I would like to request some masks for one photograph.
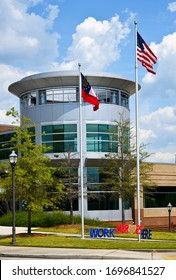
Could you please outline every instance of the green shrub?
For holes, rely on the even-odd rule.
[[[19,226],[25,227],[27,223],[27,213],[23,212],[19,212],[21,213],[16,213],[15,218],[16,225]],[[3,226],[11,226],[12,224],[12,213],[8,213],[7,215],[2,215],[4,216],[0,217],[0,225]]]
[[[34,227],[52,227],[65,224],[70,224],[70,215],[66,214],[61,211],[56,211],[50,212],[40,211],[38,212],[33,212],[31,218],[31,226]],[[26,212],[16,212],[16,217],[15,222],[16,226],[27,227],[28,223],[28,213]],[[106,226],[110,227],[110,224],[104,223],[96,219],[93,219],[85,218],[85,222],[84,220],[85,225],[88,225],[93,227],[100,226]],[[3,226],[11,226],[12,224],[12,213],[10,213],[1,217],[0,218],[0,225]],[[74,223],[77,224],[81,224],[81,218],[79,215],[75,215],[74,218]]]

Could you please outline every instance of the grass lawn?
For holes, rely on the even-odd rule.
[[[120,240],[110,239],[112,240],[94,239],[84,239],[71,237],[46,235],[42,236],[41,235],[37,236],[31,236],[21,237],[17,235],[16,242],[15,246],[26,246],[41,247],[66,248],[99,249],[128,249],[126,250],[133,249],[156,249],[154,250],[161,249],[176,249],[176,242],[163,242],[145,241],[137,242],[139,241]],[[2,238],[0,241],[0,245],[9,246],[11,242],[11,238]]]
[[[143,250],[150,249],[156,250],[161,249],[176,249],[176,233],[168,232],[152,232],[152,240],[142,240],[139,242],[136,235],[132,234],[119,234],[115,236],[118,238],[97,239],[93,239],[89,238],[88,233],[88,226],[85,227],[85,239],[81,239],[81,230],[81,226],[71,225],[69,226],[60,226],[52,228],[41,228],[37,230],[40,231],[45,232],[45,234],[41,234],[37,231],[31,235],[23,234],[16,234],[16,244],[12,246],[16,246],[26,246],[41,247],[66,248],[99,249],[123,249],[130,250],[145,249]],[[80,234],[80,236],[76,237],[70,236],[59,236],[47,234],[47,232],[78,234]],[[11,237],[9,238],[0,238],[0,245],[11,246]],[[129,237],[133,238],[132,241]]]
[[[81,236],[81,225],[77,225],[63,225],[55,227],[41,228],[36,229],[35,231],[38,232],[51,232],[55,233],[72,234],[77,234]],[[152,239],[155,240],[161,240],[176,241],[176,232],[164,232],[152,231]],[[126,238],[133,238],[137,239],[138,238],[136,234],[118,234],[120,233],[114,235],[117,237]],[[85,225],[84,229],[86,230],[84,231],[86,236],[89,236],[89,231],[88,229],[92,227],[90,226]],[[94,226],[93,228],[95,228]]]

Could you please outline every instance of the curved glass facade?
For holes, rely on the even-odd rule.
[[[78,102],[79,93],[79,89],[76,87],[74,88],[65,88],[49,89],[45,89],[39,90],[39,105],[46,104],[60,103],[67,102]]]
[[[100,124],[87,124],[86,127],[86,136],[87,152],[118,152],[117,133],[118,133],[117,128],[118,127],[114,125]]]
[[[25,107],[30,107],[38,105],[63,103],[78,102],[79,100],[79,88],[77,87],[61,87],[57,88],[51,88],[43,89],[36,91],[32,91],[24,94],[21,98],[21,105]],[[100,102],[100,103],[113,104],[119,105],[124,107],[129,108],[129,94],[126,92],[121,90],[115,89],[105,88],[93,87],[94,90]]]
[[[102,164],[102,153],[118,152],[118,143],[117,139],[118,129],[117,125],[113,120],[119,120],[121,113],[126,120],[130,117],[129,104],[129,98],[135,91],[135,83],[125,78],[112,74],[101,73],[94,75],[86,75],[100,103],[99,110],[93,112],[92,105],[83,102],[82,119],[83,152],[84,196],[84,205],[85,217],[96,218],[104,220],[119,220],[121,217],[121,201],[111,188],[111,186],[103,185],[103,179],[100,171]],[[21,103],[20,106],[21,113],[33,121],[36,125],[36,143],[44,145],[49,148],[47,152],[53,164],[59,165],[59,161],[62,157],[62,155],[55,157],[55,153],[65,153],[70,152],[76,153],[76,166],[79,178],[81,173],[80,169],[79,150],[80,145],[79,124],[79,77],[77,71],[54,71],[56,72],[41,73],[26,77],[21,80],[16,82],[9,86],[9,91],[19,97]],[[81,210],[80,191],[80,179],[78,179],[78,195],[75,199],[74,209],[79,215]],[[66,200],[62,205],[62,209],[69,210]],[[127,218],[131,219],[131,213],[129,210]]]
[[[75,124],[59,124],[57,125],[46,125],[42,126],[42,144],[45,145],[50,148],[47,153],[53,153],[72,152],[77,152],[77,125]]]
[[[78,139],[77,134],[77,124],[57,124],[53,125],[42,125],[42,144],[50,148],[47,153],[56,153],[69,152],[67,151],[74,152],[78,151],[77,146],[78,148],[77,139]],[[118,152],[117,132],[117,126],[113,125],[101,124],[86,124],[86,152]]]

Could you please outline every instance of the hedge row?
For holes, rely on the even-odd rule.
[[[52,212],[46,212],[42,211],[40,212],[36,212],[32,213],[32,222],[31,226],[34,227],[52,227],[64,224],[70,224],[70,216],[60,211]],[[27,227],[27,223],[28,217],[27,212],[16,212],[16,216],[15,220],[16,222],[16,226]],[[12,213],[10,213],[1,217],[0,218],[0,225],[3,226],[11,226],[12,224]],[[103,223],[99,222],[101,221],[89,219],[85,218],[85,224],[94,226],[98,226]],[[74,216],[74,223],[76,224],[80,224],[81,222],[81,217],[79,216]]]

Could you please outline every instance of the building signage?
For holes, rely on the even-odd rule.
[[[143,228],[145,227],[141,225],[137,225],[119,224],[121,225],[116,225],[116,228],[89,228],[89,234],[91,238],[113,238],[118,237],[114,235],[119,233],[122,234],[135,234],[139,235],[140,234],[142,239],[151,239],[152,234],[150,229]]]

